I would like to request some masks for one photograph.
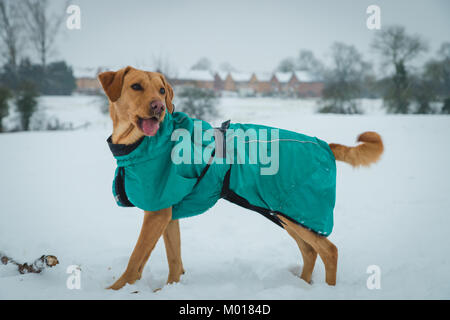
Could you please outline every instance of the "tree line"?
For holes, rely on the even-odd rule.
[[[297,58],[285,58],[278,65],[277,70],[284,72],[300,70],[308,71],[315,78],[324,81],[324,89],[320,112],[345,113],[361,113],[358,98],[382,98],[384,106],[389,113],[416,113],[420,114],[441,113],[450,114],[450,42],[444,42],[434,56],[417,69],[412,63],[429,50],[427,43],[422,37],[408,33],[403,26],[390,26],[376,32],[370,47],[380,58],[382,70],[387,70],[387,75],[377,78],[373,71],[373,64],[367,61],[355,46],[339,42],[334,43],[330,49],[331,63],[326,65],[316,58],[310,50],[302,50]]]
[[[65,61],[49,62],[55,50],[55,41],[65,17],[65,10],[60,10],[58,14],[51,12],[48,0],[0,0],[0,55],[1,60],[0,71],[0,132],[3,132],[2,119],[8,116],[11,104],[15,106],[20,118],[17,130],[29,130],[31,117],[37,108],[37,96],[42,95],[70,95],[76,88],[76,81],[73,74],[72,68],[67,65]]]

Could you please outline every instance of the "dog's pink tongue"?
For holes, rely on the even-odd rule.
[[[153,118],[150,119],[146,119],[142,120],[142,129],[145,134],[149,136],[155,136],[159,128],[159,121]]]

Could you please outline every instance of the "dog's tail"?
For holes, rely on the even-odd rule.
[[[357,141],[362,143],[357,146],[353,147],[343,146],[345,145],[331,143],[329,145],[336,159],[337,160],[342,161],[348,163],[354,167],[364,166],[368,166],[374,162],[378,161],[384,149],[383,143],[381,137],[378,133],[374,132],[364,132],[358,136]]]

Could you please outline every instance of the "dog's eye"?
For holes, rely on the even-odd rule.
[[[161,88],[160,91],[161,94],[165,94],[165,89],[163,88]]]
[[[133,90],[139,91],[143,90],[142,86],[138,83],[134,83],[136,84],[132,84],[131,87]]]

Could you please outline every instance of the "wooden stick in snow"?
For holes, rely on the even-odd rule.
[[[0,262],[5,265],[9,263],[17,266],[18,270],[21,274],[32,273],[40,273],[46,268],[50,268],[60,263],[55,256],[51,255],[43,255],[30,264],[25,263],[21,264],[6,256],[0,253]]]

